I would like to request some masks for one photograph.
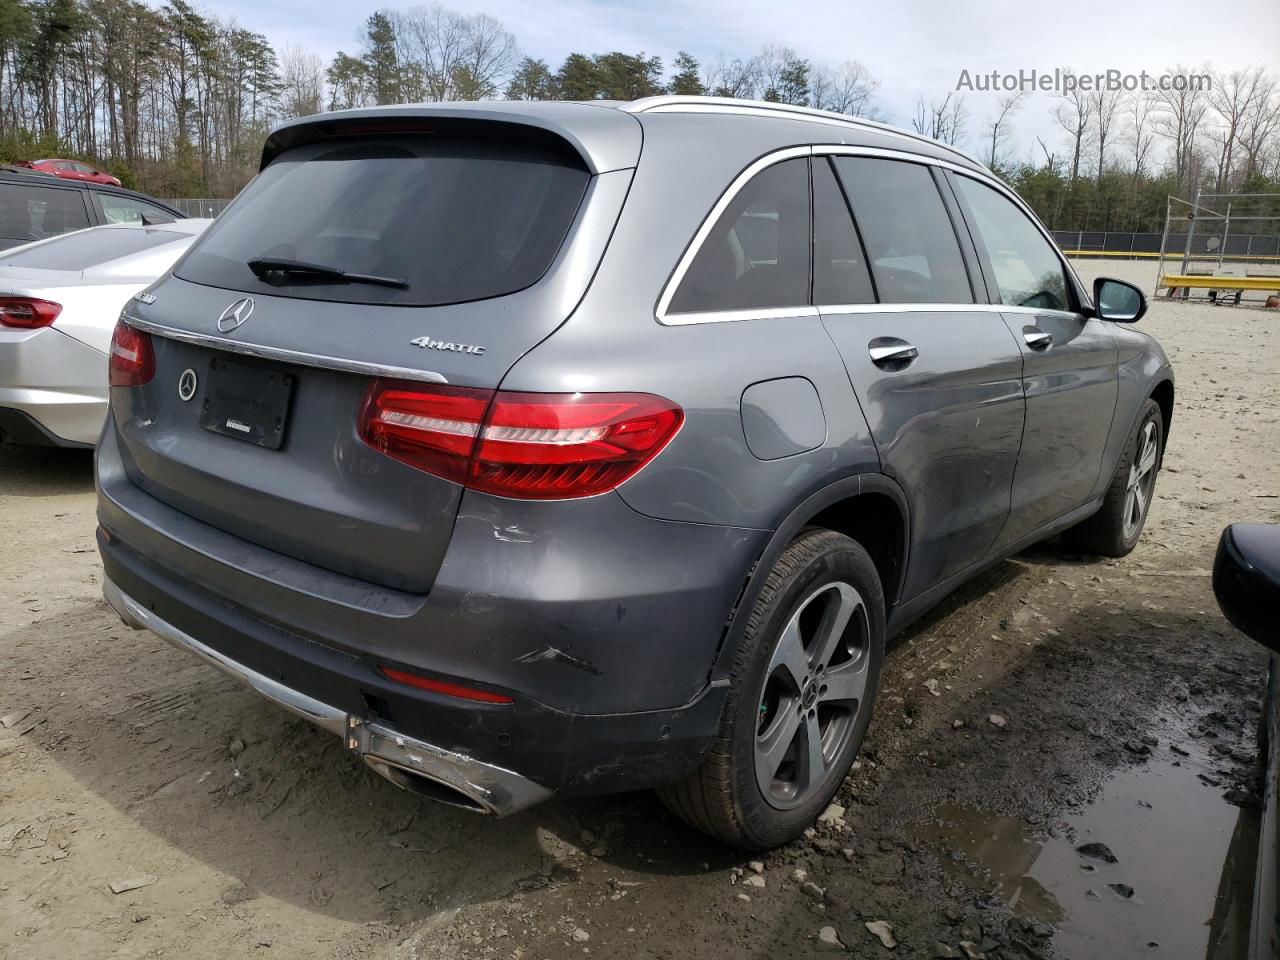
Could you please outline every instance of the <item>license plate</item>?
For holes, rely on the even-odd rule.
[[[281,371],[214,357],[210,362],[206,393],[200,419],[201,426],[210,431],[272,449],[280,449],[284,440],[294,379],[293,375]]]

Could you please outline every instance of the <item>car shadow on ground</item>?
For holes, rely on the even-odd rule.
[[[52,447],[32,447],[0,444],[0,481],[5,495],[29,497],[52,497],[81,494],[93,489],[93,451],[84,449],[68,449]]]
[[[153,636],[125,628],[100,600],[76,601],[4,635],[9,654],[27,673],[22,694],[38,704],[46,721],[26,736],[86,793],[113,808],[109,821],[138,838],[130,867],[163,875],[180,853],[216,871],[197,888],[212,910],[267,896],[344,921],[414,925],[456,907],[498,899],[576,876],[597,861],[612,868],[669,877],[723,872],[754,857],[708,839],[669,816],[651,793],[557,801],[499,822],[397,791],[340,748],[340,743]],[[932,854],[904,844],[901,825],[922,819],[940,801],[972,803],[1043,818],[1093,785],[1107,767],[1123,761],[1121,734],[1141,729],[1168,693],[1168,675],[1192,676],[1210,657],[1203,621],[1166,611],[1152,627],[1150,609],[1084,608],[1057,620],[1057,636],[1036,646],[1009,645],[978,684],[953,701],[931,699],[907,673],[948,637],[956,647],[988,635],[1043,567],[1062,559],[1044,547],[997,566],[961,589],[894,640],[883,693],[864,753],[867,764],[842,793],[857,829],[853,865],[821,857],[803,842],[787,849],[832,874],[822,879],[841,903],[902,910],[893,897],[916,898],[937,867]],[[82,494],[92,489],[91,458],[82,451],[4,450],[0,456],[5,492],[23,496]],[[814,906],[798,893],[785,908],[797,923],[814,923]],[[984,725],[986,714],[1002,711],[1011,718],[1008,730]],[[1118,671],[1134,678],[1127,686],[1100,680]],[[952,735],[950,723],[966,717],[967,733]],[[1150,670],[1155,655],[1173,664]]]
[[[164,846],[140,851],[136,868],[155,872],[172,848],[209,865],[226,881],[217,896],[229,905],[265,894],[348,921],[419,922],[452,907],[494,898],[573,874],[584,855],[624,870],[667,876],[692,875],[743,865],[751,856],[726,847],[675,820],[649,792],[576,800],[558,800],[500,822],[422,799],[394,788],[340,748],[340,741],[279,710],[232,680],[147,633],[129,630],[101,601],[83,601],[8,633],[6,641],[32,675],[23,685],[24,694],[45,702],[46,722],[28,735],[86,790]],[[974,597],[1017,576],[1017,569],[994,571],[946,606],[953,613]],[[75,644],[47,642],[60,634],[78,638]],[[67,465],[65,483],[75,483],[77,467]]]

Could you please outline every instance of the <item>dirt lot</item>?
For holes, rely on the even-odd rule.
[[[0,663],[0,821],[0,958],[225,957],[332,958],[799,957],[818,952],[873,957],[1180,957],[1229,956],[1238,939],[1242,902],[1230,896],[1256,814],[1253,732],[1263,687],[1264,657],[1219,618],[1207,577],[1218,532],[1231,520],[1280,521],[1280,313],[1158,302],[1141,326],[1163,341],[1178,371],[1178,396],[1171,443],[1148,529],[1134,555],[1117,563],[1062,556],[1049,544],[1003,564],[894,644],[876,721],[839,804],[813,836],[754,862],[681,827],[647,794],[551,804],[503,822],[488,821],[403,794],[358,765],[331,740],[155,638],[123,628],[101,601],[89,456],[48,451],[0,450]],[[1104,270],[1147,282],[1147,267],[1119,262]],[[1119,862],[1078,854],[1084,843],[1105,843]],[[109,886],[124,880],[146,885],[117,894]]]

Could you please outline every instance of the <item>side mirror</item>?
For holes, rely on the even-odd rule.
[[[1268,524],[1235,524],[1226,528],[1221,535],[1214,565],[1213,578],[1214,592],[1221,610],[1231,623],[1251,638],[1275,652],[1280,652],[1280,567],[1280,526]]]
[[[1137,322],[1147,311],[1147,300],[1140,288],[1124,281],[1108,278],[1096,278],[1093,286],[1094,314],[1100,319],[1118,322],[1130,323]]]

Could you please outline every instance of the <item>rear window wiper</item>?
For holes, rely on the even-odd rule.
[[[265,280],[269,274],[289,275],[330,281],[337,283],[361,283],[405,289],[409,287],[406,279],[347,272],[339,268],[320,264],[283,258],[263,257],[247,261],[247,266],[260,279]]]

